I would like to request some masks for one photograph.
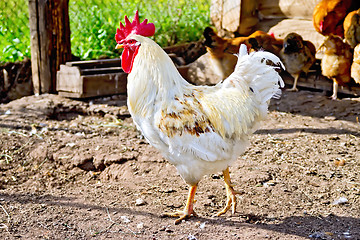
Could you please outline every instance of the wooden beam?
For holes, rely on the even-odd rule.
[[[60,69],[60,65],[72,59],[71,58],[70,31],[68,9],[68,4],[69,0],[29,0],[30,31],[31,37],[31,51],[32,71],[34,92],[35,94],[52,93],[56,91],[56,72]]]
[[[31,61],[32,75],[32,79],[34,91],[35,94],[40,94],[40,88],[41,90],[40,83],[39,69],[40,59],[40,47],[39,38],[38,23],[37,0],[29,0],[29,19],[31,50]]]

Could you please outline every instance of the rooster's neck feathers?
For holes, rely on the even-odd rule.
[[[181,76],[170,58],[163,50],[163,49],[152,40],[142,36],[136,35],[132,38],[140,42],[141,45],[133,64],[133,69],[128,76],[128,99],[129,107],[134,111],[144,116],[149,114],[149,106],[157,100],[162,100],[166,101],[166,99],[172,100],[176,97],[181,96],[188,93],[190,84]]]
[[[133,38],[139,41],[141,45],[137,56],[134,61],[134,73],[131,73],[131,75],[136,75],[141,76],[143,83],[147,82],[151,82],[156,85],[157,85],[160,90],[168,91],[174,87],[178,89],[185,86],[189,85],[189,84],[180,74],[177,70],[174,64],[170,58],[162,48],[152,40],[148,38],[137,35]],[[135,79],[135,77],[130,76],[131,79]],[[143,72],[146,68],[147,72]]]

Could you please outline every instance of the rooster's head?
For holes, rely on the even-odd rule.
[[[155,25],[152,23],[148,23],[147,19],[140,23],[138,13],[138,11],[136,11],[133,21],[134,22],[130,22],[127,16],[125,16],[125,27],[120,21],[120,28],[118,28],[115,35],[115,39],[117,43],[116,49],[124,48],[122,55],[122,59],[121,61],[123,70],[128,73],[130,73],[132,68],[133,62],[136,55],[141,44],[132,37],[135,35],[139,35],[147,37],[154,35],[155,31]]]

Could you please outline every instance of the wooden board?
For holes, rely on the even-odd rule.
[[[60,69],[57,73],[57,90],[59,95],[67,97],[78,98],[85,98],[118,94],[126,94],[127,75],[121,68],[121,63],[120,59],[106,59],[104,60],[96,60],[84,61],[68,62],[60,66]]]
[[[78,98],[86,98],[95,97],[118,94],[127,94],[127,73],[123,72],[121,65],[121,59],[106,59],[102,60],[79,61],[67,62],[60,66],[60,70],[57,73],[57,88],[58,94],[65,97]],[[185,65],[176,68],[185,79],[189,78],[187,77],[189,66]]]
[[[35,94],[40,94],[44,93],[55,92],[56,84],[56,73],[60,65],[71,59],[70,34],[70,29],[68,13],[68,0],[29,0],[29,23],[30,29],[32,73],[33,88]]]
[[[307,77],[303,76],[298,80],[297,86],[319,91],[319,90],[324,91],[331,93],[333,92],[333,82],[325,77],[321,75],[317,75],[316,73],[309,73]],[[339,86],[338,93],[355,96],[360,96],[360,85],[353,84],[348,87]],[[291,87],[293,84],[293,78],[292,78],[288,76],[283,76],[284,83]]]

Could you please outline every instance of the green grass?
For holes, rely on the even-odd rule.
[[[2,0],[0,3],[0,62],[13,62],[19,60],[21,60],[25,57],[30,57],[30,38],[28,6],[28,0]]]
[[[169,1],[161,0],[150,0],[146,1],[136,0],[132,1],[126,0],[73,0],[69,2],[69,10],[71,34],[71,45],[72,53],[82,59],[96,59],[104,56],[111,57],[118,57],[119,53],[114,49],[116,44],[114,37],[116,29],[119,25],[119,21],[124,21],[124,16],[128,15],[131,21],[135,12],[138,8],[141,22],[146,18],[155,24],[156,32],[153,39],[163,47],[184,42],[195,41],[201,38],[203,29],[210,24],[209,10],[210,8],[210,0],[173,0]],[[0,52],[0,62],[5,62],[21,60],[25,57],[30,57],[30,44],[28,12],[28,0],[7,0],[5,1],[0,1]]]

